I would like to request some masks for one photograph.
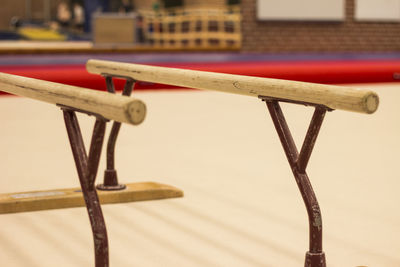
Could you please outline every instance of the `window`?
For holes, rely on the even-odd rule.
[[[357,20],[378,21],[400,21],[400,0],[356,0],[355,5],[355,17]]]
[[[338,21],[345,20],[345,0],[257,0],[257,18],[261,20],[307,20]]]

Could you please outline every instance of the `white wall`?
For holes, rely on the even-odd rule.
[[[260,20],[310,20],[337,21],[344,20],[345,16],[345,0],[257,0],[257,18]]]

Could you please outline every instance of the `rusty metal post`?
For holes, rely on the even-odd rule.
[[[302,146],[298,160],[298,167],[300,172],[305,172],[310,157],[320,130],[323,121],[327,110],[323,107],[319,106],[317,106],[314,113],[309,126],[305,139]]]
[[[114,121],[111,129],[107,145],[107,166],[104,172],[104,179],[103,184],[97,185],[97,189],[102,190],[121,190],[127,187],[126,185],[118,183],[118,179],[117,172],[115,168],[115,147],[117,138],[121,127],[121,123]],[[135,81],[130,78],[126,78],[126,82],[123,90],[122,95],[126,96],[130,96],[131,92],[132,92]],[[114,85],[112,80],[112,76],[105,76],[107,88],[107,91],[111,93],[115,93]]]
[[[99,116],[97,116],[93,132],[89,153],[87,156],[78,121],[74,110],[66,107],[62,107],[65,122],[71,147],[76,165],[81,186],[90,221],[93,234],[95,254],[95,267],[109,267],[109,256],[108,241],[106,227],[98,196],[95,187],[95,182],[104,138],[106,123],[106,119]]]
[[[306,254],[305,263],[305,267],[326,267],[325,255],[322,249],[322,222],[321,213],[317,199],[305,170],[317,137],[326,112],[328,108],[321,106],[316,106],[314,114],[312,119],[300,153],[299,154],[287,124],[283,113],[277,100],[264,98],[263,100],[266,101],[267,106],[283,147],[293,173],[307,210],[309,222],[309,250]]]

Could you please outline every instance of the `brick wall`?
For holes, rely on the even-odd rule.
[[[346,0],[346,17],[345,21],[339,22],[317,22],[295,21],[257,21],[256,14],[256,0],[242,0],[242,51],[247,52],[347,52],[358,51],[373,52],[400,51],[400,23],[392,22],[359,22],[354,20],[354,10],[355,0]]]

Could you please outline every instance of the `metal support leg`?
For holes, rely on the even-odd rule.
[[[312,119],[304,142],[300,154],[299,154],[279,104],[278,100],[264,99],[266,103],[276,129],[288,160],[304,202],[307,210],[309,221],[309,250],[306,254],[305,267],[325,267],[326,265],[325,255],[322,249],[322,221],[321,214],[317,199],[305,170],[317,137],[326,112],[328,109],[323,106],[316,106],[314,114]]]
[[[118,183],[117,172],[115,168],[115,147],[121,124],[120,122],[115,122],[114,120],[112,127],[109,137],[107,145],[107,167],[104,173],[104,180],[103,184],[97,185],[97,189],[102,190],[121,190],[126,188],[126,185]],[[133,90],[134,80],[128,77],[124,89],[122,95],[129,96]],[[112,80],[112,76],[105,76],[108,93],[115,93],[114,85]]]
[[[106,119],[99,117],[97,117],[93,132],[90,148],[89,155],[87,156],[78,121],[74,111],[66,107],[62,107],[65,122],[75,162],[77,169],[82,190],[90,221],[93,233],[95,254],[95,267],[109,267],[108,241],[106,227],[100,204],[96,190],[94,186],[98,168],[105,131]]]

